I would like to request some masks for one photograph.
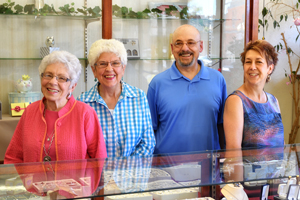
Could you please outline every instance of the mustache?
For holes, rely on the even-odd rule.
[[[189,54],[193,55],[193,52],[189,51],[181,51],[179,54],[179,56],[182,56],[184,54]]]

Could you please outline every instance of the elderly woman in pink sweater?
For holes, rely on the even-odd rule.
[[[72,94],[76,86],[81,73],[81,65],[77,57],[65,51],[56,51],[43,58],[39,67],[39,71],[41,79],[41,89],[44,96],[42,100],[37,101],[29,105],[25,110],[17,126],[11,141],[5,155],[4,164],[12,163],[33,162],[68,160],[94,158],[103,158],[107,157],[106,148],[101,127],[96,113],[92,107],[82,102],[75,100]]]

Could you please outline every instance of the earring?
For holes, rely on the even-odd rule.
[[[95,76],[94,82],[97,82],[97,78]]]
[[[68,96],[67,97],[68,101],[71,97],[72,93],[70,92]]]
[[[270,82],[271,81],[271,77],[270,73],[267,77],[266,82]]]

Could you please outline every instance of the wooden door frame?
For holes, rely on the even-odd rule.
[[[258,27],[259,9],[259,0],[245,0],[245,41],[244,40],[245,45],[250,41],[254,41],[258,39]]]

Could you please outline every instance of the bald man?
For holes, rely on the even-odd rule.
[[[224,147],[223,114],[224,104],[227,96],[226,83],[222,74],[216,70],[205,66],[201,60],[198,60],[199,55],[203,50],[203,42],[201,39],[200,32],[192,25],[185,24],[179,27],[174,31],[172,39],[171,47],[175,60],[170,68],[159,74],[154,77],[149,85],[147,96],[150,108],[154,132],[155,132],[156,144],[154,154],[173,153],[187,152],[209,150],[217,150]]]

